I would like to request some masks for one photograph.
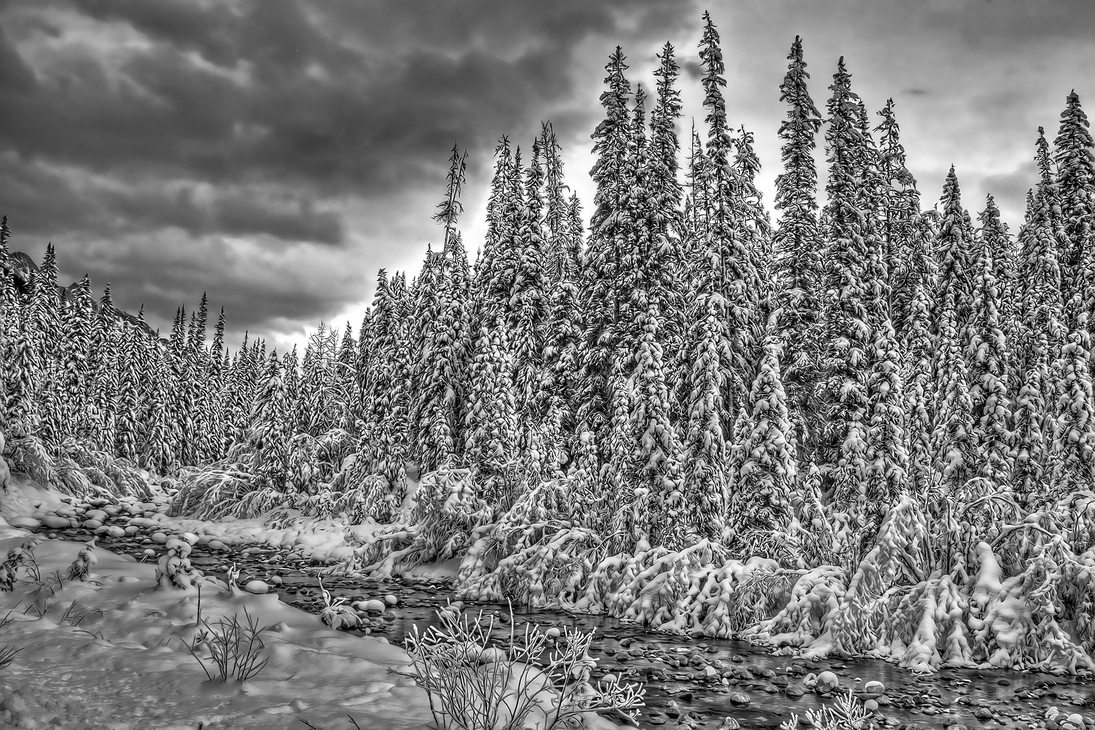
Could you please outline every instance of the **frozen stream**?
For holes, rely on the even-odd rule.
[[[945,670],[934,675],[918,676],[877,659],[805,661],[792,657],[768,655],[766,649],[737,641],[697,639],[658,633],[610,617],[569,614],[565,612],[515,609],[518,633],[524,621],[546,626],[574,626],[585,631],[596,629],[594,651],[600,673],[611,672],[646,683],[647,706],[642,715],[642,726],[715,728],[724,717],[734,717],[743,728],[776,727],[794,711],[800,715],[829,701],[802,686],[805,674],[832,669],[843,686],[857,690],[870,680],[882,681],[888,692],[879,700],[882,723],[898,728],[991,727],[1069,727],[1043,721],[1048,707],[1056,705],[1064,717],[1079,712],[1091,728],[1095,719],[1095,684],[1074,677],[1000,671]],[[284,551],[253,547],[224,552],[197,545],[190,557],[196,568],[224,579],[232,562],[240,569],[241,580],[281,578],[276,590],[284,602],[318,614],[323,605],[314,565]],[[447,584],[324,577],[323,586],[334,595],[356,600],[396,596],[399,604],[376,618],[377,634],[399,644],[416,623],[421,631],[436,621],[435,610],[445,605],[450,594]],[[116,540],[100,534],[98,545],[140,558],[150,546],[159,555],[163,548],[141,533]],[[468,603],[465,610],[495,612],[503,620],[509,616],[505,605]],[[62,539],[85,540],[92,536],[84,530],[43,531]],[[497,632],[509,634],[509,625],[496,619]]]

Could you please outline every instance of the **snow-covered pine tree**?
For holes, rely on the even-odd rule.
[[[403,345],[409,330],[403,314],[404,308],[405,285],[401,276],[397,275],[390,280],[385,270],[380,269],[373,305],[373,315],[370,329],[373,339],[366,371],[367,392],[363,400],[365,406],[357,458],[369,461],[368,473],[381,475],[386,479],[392,492],[401,496],[406,487],[407,427],[409,397],[406,373],[406,349]]]
[[[310,335],[302,362],[302,397],[296,406],[297,418],[302,431],[316,438],[339,424],[341,414],[337,412],[338,390],[341,385],[336,373],[338,345],[337,332],[322,321],[316,331]]]
[[[1071,329],[1053,370],[1058,380],[1056,409],[1056,419],[1052,448],[1052,472],[1047,499],[1056,500],[1082,490],[1089,490],[1095,482],[1095,398],[1092,391],[1090,326],[1087,321],[1087,313],[1081,311],[1071,318]],[[1077,296],[1072,301],[1078,306],[1081,299]]]
[[[450,160],[445,195],[433,219],[444,227],[444,241],[436,274],[436,310],[423,332],[423,355],[420,361],[419,389],[416,394],[414,426],[417,434],[418,460],[423,471],[432,471],[455,460],[459,431],[459,404],[463,397],[464,384],[467,295],[467,288],[459,269],[467,263],[457,263],[457,259],[464,256],[463,248],[459,245],[456,225],[461,212],[460,191],[465,180],[466,156],[454,146]]]
[[[854,511],[865,503],[867,483],[866,445],[868,412],[867,383],[874,338],[867,305],[874,296],[866,272],[868,223],[872,210],[863,210],[862,179],[867,150],[859,131],[859,110],[851,87],[851,76],[840,58],[827,105],[826,155],[829,169],[826,191],[829,199],[822,216],[827,228],[823,276],[825,295],[822,312],[823,347],[819,361],[821,378],[818,396],[822,426],[815,436],[817,460],[825,490],[837,511]]]
[[[713,540],[720,539],[725,528],[729,495],[728,486],[728,443],[732,421],[724,396],[727,392],[744,390],[740,382],[733,386],[728,383],[741,377],[734,369],[724,300],[713,288],[711,277],[707,277],[709,285],[700,295],[693,325],[689,332],[682,392],[685,409],[683,476],[687,503],[690,511],[689,522],[699,536]]]
[[[157,474],[169,475],[174,473],[178,464],[176,433],[176,422],[170,408],[173,382],[168,360],[172,354],[161,347],[158,336],[146,335],[138,339],[143,367],[139,377],[146,383],[142,389],[143,400],[138,405],[142,427],[143,437],[139,447],[139,465]]]
[[[30,331],[34,323],[27,317],[16,317],[15,322],[18,328],[12,336],[9,332],[8,352],[4,354],[8,370],[5,374],[6,382],[6,396],[4,418],[4,431],[8,438],[14,438],[31,435],[37,432],[40,417],[35,374],[41,367],[39,355],[34,338]]]
[[[1002,290],[996,277],[998,266],[994,257],[1007,245],[1007,227],[1002,221],[993,197],[989,194],[985,209],[979,217],[981,227],[978,232],[977,253],[974,263],[972,312],[973,320],[964,338],[969,369],[970,396],[972,409],[975,475],[987,479],[1002,490],[1009,484],[1013,463],[1010,446],[1011,396],[1008,391],[1008,369],[1011,358],[1001,316]]]
[[[142,334],[137,326],[128,322],[119,325],[118,337],[118,391],[113,454],[136,465],[140,459],[144,423],[142,411],[142,374],[140,351]]]
[[[517,412],[518,437],[517,452],[533,483],[537,483],[548,459],[543,430],[543,404],[539,399],[543,368],[543,351],[545,340],[545,329],[549,323],[550,312],[548,296],[548,255],[543,216],[544,202],[542,192],[544,173],[542,139],[537,139],[533,145],[530,164],[525,174],[523,201],[515,238],[517,268],[510,297],[511,313],[507,322],[514,365],[513,378]]]
[[[29,332],[35,339],[38,360],[42,363],[43,370],[42,375],[46,374],[44,370],[57,362],[61,338],[60,299],[58,289],[58,270],[55,250],[51,242],[47,246],[41,266],[33,273],[30,300],[30,318],[31,326]]]
[[[752,243],[743,233],[753,226],[744,220],[738,221],[739,209],[750,207],[743,201],[749,194],[748,185],[739,183],[737,172],[731,165],[736,146],[727,124],[726,109],[722,89],[726,85],[725,70],[718,32],[709,13],[704,12],[704,28],[699,54],[704,73],[701,82],[705,93],[704,102],[708,132],[706,154],[710,162],[708,187],[710,191],[709,236],[706,242],[707,250],[718,262],[717,290],[727,302],[735,368],[747,375],[747,383],[756,368],[760,306],[765,289]],[[735,393],[728,400],[733,411],[740,411],[745,393]]]
[[[1095,272],[1082,269],[1082,262],[1089,249],[1095,245],[1095,143],[1089,130],[1090,125],[1076,92],[1072,90],[1067,98],[1054,146],[1054,157],[1057,168],[1057,180],[1066,241],[1062,242],[1061,264],[1064,300],[1068,301],[1078,289],[1086,288],[1088,292],[1084,304],[1095,305],[1092,289],[1095,285]],[[1093,311],[1088,309],[1090,325]]]
[[[1052,174],[1049,146],[1040,127],[1036,159],[1041,178],[1036,192],[1028,197],[1027,219],[1020,231],[1022,299],[1017,342],[1017,379],[1020,383],[1016,399],[1013,449],[1016,454],[1012,483],[1018,497],[1030,503],[1039,503],[1045,496],[1045,476],[1053,472],[1051,445],[1055,424],[1056,385],[1052,370],[1066,336],[1061,296],[1060,245],[1065,239],[1059,198]]]
[[[692,301],[689,284],[684,269],[686,257],[683,237],[687,235],[681,207],[683,191],[677,177],[680,146],[676,129],[677,120],[681,117],[682,104],[677,86],[679,67],[672,44],[666,43],[657,56],[659,63],[654,72],[656,80],[656,100],[650,116],[650,138],[645,160],[641,162],[646,179],[645,187],[649,200],[647,207],[655,213],[651,222],[652,260],[648,262],[654,275],[649,287],[660,312],[660,336],[663,342],[667,377],[672,381],[682,366]]]
[[[544,423],[549,443],[555,441],[555,465],[560,468],[569,463],[578,449],[575,418],[576,410],[575,397],[579,390],[579,378],[581,370],[581,351],[584,336],[580,307],[581,295],[580,288],[579,257],[582,235],[582,225],[578,200],[574,195],[568,204],[567,223],[562,244],[564,250],[558,257],[560,269],[550,291],[551,321],[544,352],[544,374],[541,383],[541,400],[545,405]]]
[[[634,372],[629,390],[633,393],[630,404],[631,408],[632,456],[627,482],[634,490],[634,494],[621,502],[629,505],[630,513],[616,520],[637,540],[645,539],[652,545],[662,545],[671,550],[680,550],[695,541],[696,532],[687,519],[690,511],[681,473],[682,455],[679,441],[670,419],[670,405],[664,365],[664,356],[659,334],[659,316],[656,305],[652,303],[638,316],[641,333],[634,356]]]
[[[797,434],[801,436],[818,428],[808,403],[818,379],[818,312],[821,300],[822,243],[817,220],[817,174],[813,154],[821,124],[820,114],[809,93],[801,38],[797,35],[788,56],[788,70],[780,87],[780,101],[787,104],[788,112],[779,129],[783,170],[776,178],[775,209],[782,213],[773,237],[776,304],[780,310],[779,320],[785,344],[795,343],[794,347],[785,346],[783,353],[783,381],[789,399],[790,415]],[[799,449],[805,445],[799,438]]]
[[[6,403],[8,388],[7,378],[9,374],[8,359],[11,353],[11,346],[18,328],[20,313],[9,254],[8,242],[10,235],[6,214],[0,220],[0,403]],[[5,424],[0,423],[0,429]]]
[[[900,130],[894,111],[894,101],[890,98],[879,114],[883,119],[876,129],[879,141],[879,175],[882,182],[882,206],[880,234],[883,240],[888,276],[891,286],[890,304],[891,316],[899,341],[904,342],[905,326],[910,316],[914,289],[935,276],[935,267],[929,244],[920,224],[920,197],[915,178],[907,168],[905,151],[900,139]]]
[[[972,270],[973,235],[967,226],[968,215],[962,207],[958,178],[952,165],[946,179],[941,199],[942,218],[935,246],[941,264],[933,314],[934,334],[934,350],[933,369],[939,386],[932,437],[934,460],[941,477],[940,486],[944,495],[960,488],[975,474],[975,445],[973,441],[973,407],[969,391],[970,382],[964,335],[968,331],[972,314],[973,289]]]
[[[513,357],[508,338],[508,330],[499,317],[481,322],[472,353],[465,431],[465,454],[467,461],[488,488],[484,497],[492,504],[503,496],[508,468],[517,458],[518,429],[515,390],[513,382]]]
[[[114,453],[119,385],[123,365],[120,359],[124,332],[115,309],[108,284],[99,301],[98,308],[92,325],[88,361],[89,404],[82,437],[89,439],[108,455]]]
[[[728,524],[743,540],[750,556],[759,545],[771,545],[774,534],[785,534],[791,519],[791,496],[797,476],[797,464],[794,432],[790,419],[787,399],[780,374],[780,360],[783,347],[778,322],[778,309],[769,319],[760,365],[751,387],[741,432],[732,449],[732,470]]]
[[[289,468],[289,445],[293,434],[290,416],[291,410],[284,370],[276,351],[272,349],[267,357],[252,410],[247,441],[252,453],[251,473],[254,477],[256,489],[269,489],[283,493],[286,489],[286,478]]]
[[[592,135],[596,160],[590,174],[596,187],[588,246],[583,253],[580,293],[584,336],[581,367],[580,390],[576,399],[578,432],[588,431],[594,435],[594,443],[604,446],[609,440],[605,430],[610,419],[612,389],[609,381],[617,340],[622,300],[619,281],[621,274],[622,209],[629,184],[628,159],[633,143],[633,126],[628,107],[632,87],[624,74],[628,67],[621,48],[617,47],[606,65],[605,89],[600,98],[605,115]]]
[[[206,456],[207,461],[215,461],[222,458],[226,450],[224,408],[225,386],[224,378],[225,374],[224,362],[225,354],[224,336],[226,324],[225,309],[221,307],[215,327],[211,347],[208,353],[208,366],[202,387],[205,392],[203,399],[203,427],[207,432],[206,438],[209,450]]]
[[[62,306],[62,322],[61,361],[62,379],[60,397],[62,410],[67,416],[60,436],[62,440],[72,435],[87,435],[91,392],[89,354],[91,349],[93,309],[89,278],[85,275],[73,289],[69,290]]]

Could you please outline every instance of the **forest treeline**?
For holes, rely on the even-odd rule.
[[[1038,170],[1019,232],[1010,232],[990,195],[974,218],[964,206],[955,170],[947,175],[938,204],[927,208],[907,165],[893,101],[872,114],[855,92],[843,58],[832,77],[823,112],[813,102],[802,43],[795,38],[779,93],[787,108],[773,214],[761,199],[752,133],[731,127],[723,93],[726,71],[715,25],[706,13],[700,49],[705,119],[684,133],[675,49],[662,47],[650,94],[630,81],[622,48],[610,55],[601,102],[605,116],[593,132],[595,193],[587,232],[579,202],[566,185],[559,143],[549,123],[527,151],[502,138],[495,152],[485,239],[472,266],[458,230],[466,158],[454,149],[438,220],[444,236],[413,279],[380,271],[375,299],[356,333],[319,327],[304,352],[276,353],[258,339],[227,349],[222,310],[209,345],[207,300],[188,316],[180,309],[167,339],[116,313],[108,289],[96,305],[87,279],[61,291],[53,248],[23,286],[16,276],[5,223],[0,250],[5,431],[16,468],[32,454],[83,469],[89,483],[106,486],[77,454],[91,451],[190,483],[186,504],[212,514],[252,515],[278,505],[339,509],[357,518],[391,519],[406,493],[408,471],[466,470],[484,504],[506,510],[539,484],[564,484],[572,519],[631,548],[650,544],[678,550],[707,538],[743,555],[781,556],[806,503],[841,523],[847,548],[860,553],[892,506],[909,497],[934,512],[973,482],[988,496],[1005,494],[1032,510],[1095,483],[1091,336],[1095,311],[1095,153],[1078,95],[1069,93],[1053,142],[1040,128],[1032,149]],[[820,144],[828,172],[820,191],[814,150]]]

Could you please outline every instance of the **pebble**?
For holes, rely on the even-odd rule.
[[[14,517],[8,520],[8,523],[13,527],[25,529],[33,531],[39,528],[43,523],[39,520],[31,517],[21,516],[19,517]]]
[[[399,600],[395,595],[389,594],[384,597],[385,604],[386,602],[388,606],[398,606]]]
[[[266,582],[259,580],[251,580],[246,583],[244,587],[245,591],[255,594],[263,594],[268,593],[270,589],[268,584]]]

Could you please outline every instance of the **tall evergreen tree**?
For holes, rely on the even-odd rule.
[[[267,488],[280,492],[286,491],[289,466],[289,446],[292,435],[291,407],[283,364],[278,357],[276,350],[271,350],[264,364],[260,384],[251,413],[249,430],[247,440],[253,454],[251,470],[257,488]]]
[[[867,307],[873,295],[865,276],[868,254],[866,222],[871,212],[862,209],[862,173],[866,151],[858,129],[859,113],[850,84],[851,78],[841,57],[831,88],[832,94],[827,105],[826,153],[829,170],[827,186],[828,201],[824,213],[827,243],[823,276],[826,293],[821,317],[824,347],[819,364],[822,379],[819,393],[821,426],[816,437],[817,459],[822,471],[823,487],[840,510],[857,508],[865,500],[867,471],[866,448],[868,408],[867,377],[874,338]]]
[[[1008,484],[1013,466],[1010,445],[1011,399],[1007,388],[1010,354],[1001,317],[1002,291],[998,283],[995,256],[1003,247],[1007,232],[991,194],[980,218],[979,245],[974,265],[973,321],[965,338],[969,368],[970,395],[972,410],[976,474],[1002,487]]]
[[[785,533],[791,520],[791,495],[797,476],[795,439],[788,408],[788,403],[780,375],[780,356],[783,348],[775,321],[770,320],[759,369],[750,391],[749,402],[740,435],[734,446],[731,499],[729,509],[732,528],[739,534],[755,531],[763,533]]]
[[[1090,292],[1085,303],[1092,304],[1091,287],[1095,274],[1080,267],[1084,257],[1095,243],[1095,144],[1089,130],[1090,124],[1081,106],[1079,97],[1073,89],[1067,97],[1066,106],[1062,113],[1058,135],[1054,142],[1054,156],[1057,166],[1057,179],[1066,240],[1062,242],[1061,263],[1063,278],[1063,292],[1067,301],[1077,289],[1086,286]]]

